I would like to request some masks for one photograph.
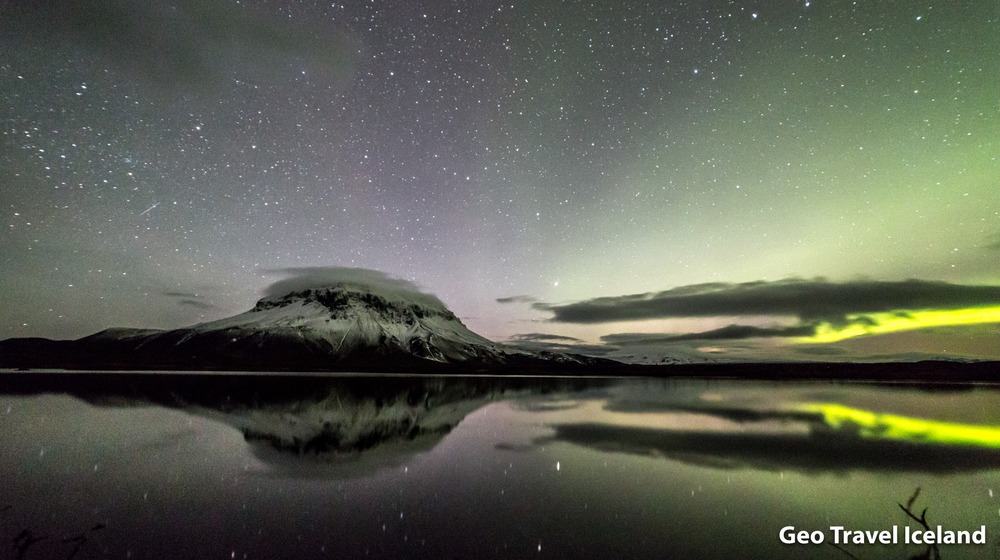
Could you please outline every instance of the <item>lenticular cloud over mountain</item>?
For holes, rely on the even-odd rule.
[[[266,272],[290,276],[272,284],[265,289],[265,298],[280,297],[292,293],[325,288],[344,286],[364,289],[377,292],[384,296],[428,306],[445,306],[436,296],[424,292],[415,284],[407,280],[393,277],[383,272],[369,269],[345,267],[303,267],[270,270]]]

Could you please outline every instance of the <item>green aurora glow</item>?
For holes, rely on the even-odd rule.
[[[820,325],[813,336],[797,338],[794,342],[808,344],[819,344],[836,342],[857,337],[927,329],[1000,323],[1000,307],[975,308],[946,310],[930,310],[852,315],[847,317],[848,324],[844,326],[836,326],[826,322]]]
[[[884,414],[833,403],[806,403],[794,408],[798,411],[820,414],[827,425],[835,430],[847,432],[855,432],[860,436],[866,438],[895,440],[913,443],[1000,448],[1000,426],[986,426],[937,421],[891,414]]]

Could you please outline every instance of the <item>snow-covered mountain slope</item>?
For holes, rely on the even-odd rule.
[[[478,359],[499,359],[508,354],[524,354],[523,351],[503,347],[471,331],[437,299],[425,294],[393,292],[379,293],[361,286],[343,284],[260,299],[253,309],[235,316],[194,326],[188,330],[187,339],[210,333],[223,333],[231,338],[244,339],[262,334],[279,335],[292,339],[298,338],[325,349],[334,355],[346,355],[357,350],[378,350],[385,353],[397,352],[439,362],[459,362]]]
[[[109,329],[75,341],[0,341],[0,367],[61,367],[87,369],[145,369],[287,371],[365,371],[398,372],[499,371],[541,373],[572,370],[609,362],[572,354],[533,351],[495,343],[469,330],[441,301],[431,295],[397,286],[374,286],[344,281],[265,297],[246,313],[177,330]]]

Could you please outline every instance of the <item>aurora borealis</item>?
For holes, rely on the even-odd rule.
[[[796,407],[797,410],[819,414],[831,429],[856,434],[860,437],[909,442],[920,444],[937,444],[992,448],[1000,447],[1000,430],[993,426],[975,425],[939,421],[873,412],[833,403],[806,403]]]
[[[865,2],[802,0],[785,2],[441,1],[292,2],[83,0],[0,3],[0,159],[3,218],[0,337],[78,337],[112,326],[173,328],[244,312],[271,284],[336,266],[377,270],[414,283],[444,301],[471,329],[495,340],[515,339],[608,353],[656,353],[690,359],[941,357],[1000,358],[1000,65],[1000,6],[991,2]],[[566,315],[595,305],[646,310],[636,316]],[[896,297],[910,288],[924,295],[915,299]],[[837,304],[819,311],[815,300]]]

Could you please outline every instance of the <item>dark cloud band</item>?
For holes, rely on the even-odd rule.
[[[823,280],[788,279],[774,282],[753,282],[736,284],[720,283],[701,284],[676,288],[662,292],[598,298],[569,304],[534,303],[533,308],[553,313],[552,321],[570,323],[596,323],[663,318],[766,315],[793,316],[808,322],[826,321],[842,324],[848,315],[908,310],[951,309],[1000,305],[1000,286],[963,285],[921,280],[891,281],[859,281],[836,283]]]
[[[515,342],[534,341],[561,342],[581,342],[580,339],[572,337],[566,336],[542,333],[525,333],[521,334],[516,334],[510,337],[510,340]]]
[[[210,303],[203,301],[202,297],[195,293],[175,291],[163,291],[163,295],[176,300],[177,304],[181,306],[190,307],[203,310],[214,309],[215,306]]]
[[[605,343],[620,346],[627,346],[657,344],[701,340],[736,340],[754,338],[789,337],[805,337],[815,335],[816,325],[806,325],[786,327],[772,327],[768,328],[733,324],[714,330],[693,333],[675,334],[640,333],[621,333],[602,336],[601,341]]]
[[[526,303],[530,304],[538,301],[537,299],[531,296],[525,295],[518,295],[514,296],[506,297],[496,299],[497,303],[505,304],[516,303]]]

